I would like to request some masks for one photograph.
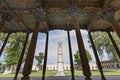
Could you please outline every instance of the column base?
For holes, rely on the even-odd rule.
[[[30,77],[29,76],[25,76],[20,79],[22,80],[30,80]]]
[[[85,77],[84,80],[93,80],[89,77]]]
[[[16,78],[15,76],[13,80],[17,80],[17,76]]]
[[[101,80],[105,80],[107,79],[103,76],[102,75]]]

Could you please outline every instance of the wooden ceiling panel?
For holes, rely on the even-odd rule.
[[[42,7],[43,11],[47,14],[45,14],[46,18],[46,24],[48,25],[48,29],[51,30],[59,29],[64,30],[69,30],[74,29],[73,26],[73,20],[70,16],[68,12],[68,9],[71,5],[72,3],[72,6],[77,6],[78,8],[78,14],[77,18],[81,29],[85,29],[87,30],[90,25],[93,24],[90,29],[93,30],[106,30],[110,28],[111,26],[111,25],[108,21],[102,20],[101,16],[105,14],[100,15],[105,11],[108,11],[105,9],[112,8],[110,7],[116,8],[117,5],[117,12],[116,10],[115,20],[119,22],[120,20],[120,15],[119,4],[120,4],[119,0],[113,0],[110,2],[111,0],[71,0],[71,3],[70,0],[44,0],[46,1],[42,1],[41,5],[44,5],[44,7]],[[18,31],[23,31],[23,32],[27,31],[20,23],[19,19],[14,16],[16,15],[14,14],[19,14],[23,17],[21,17],[23,20],[25,24],[27,24],[30,29],[29,31],[32,32],[34,28],[35,22],[35,15],[34,17],[36,10],[40,7],[37,7],[37,1],[39,0],[3,0],[6,2],[1,2],[0,5],[0,14],[4,12],[7,12],[13,15],[12,17],[17,20],[18,19],[18,22],[17,22],[13,20],[7,21],[7,23],[5,26],[7,30],[2,31],[4,32],[8,30],[9,31],[17,32]],[[47,30],[45,26],[41,24],[43,23],[41,21],[40,28],[40,32],[44,32]],[[0,16],[0,20],[1,22],[1,18]],[[7,8],[8,7],[9,7],[9,9]],[[94,22],[92,21],[95,20]],[[7,7],[6,6],[7,5]]]

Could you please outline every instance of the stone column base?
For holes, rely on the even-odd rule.
[[[22,80],[30,80],[30,77],[29,76],[25,76],[20,79]]]

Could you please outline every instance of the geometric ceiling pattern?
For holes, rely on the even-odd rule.
[[[120,23],[120,1],[118,0],[1,0],[0,3],[0,21],[5,21],[5,28],[1,31],[4,32],[25,32],[27,31],[32,32],[35,24],[36,18],[36,11],[38,10],[42,10],[42,11],[37,13],[37,14],[41,16],[42,12],[46,13],[44,14],[46,23],[49,29],[50,30],[54,30],[58,29],[65,30],[70,30],[74,29],[73,24],[73,20],[69,13],[68,9],[72,6],[76,6],[78,8],[78,12],[77,19],[79,23],[80,28],[92,31],[107,30],[111,28],[111,24],[110,20]],[[45,32],[46,28],[41,21],[40,28],[39,32]]]

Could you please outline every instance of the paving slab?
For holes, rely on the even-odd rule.
[[[55,76],[65,76],[65,75],[63,71],[58,71]]]

